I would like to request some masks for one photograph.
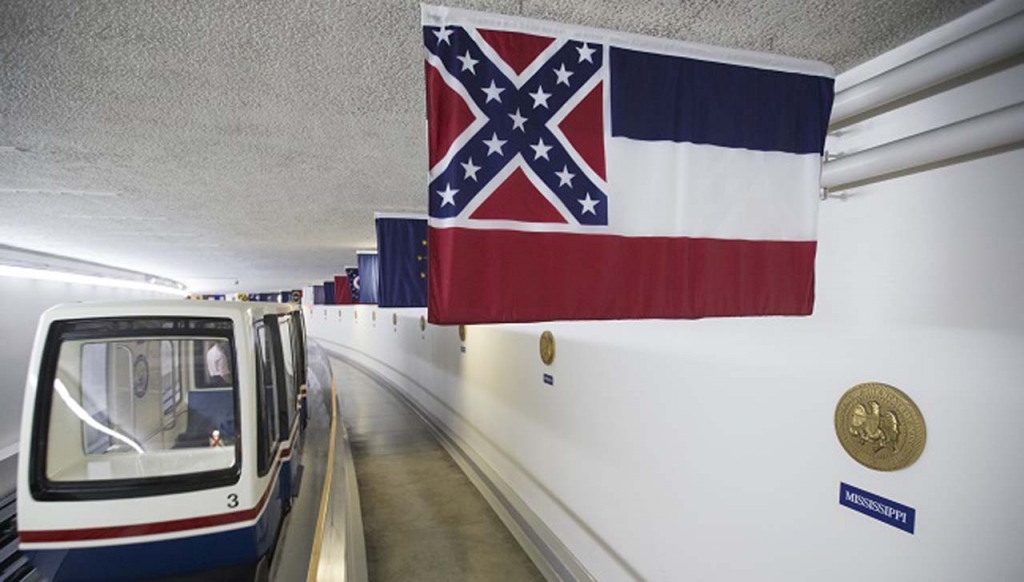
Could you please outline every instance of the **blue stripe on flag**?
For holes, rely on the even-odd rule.
[[[334,305],[336,302],[336,296],[335,285],[333,281],[325,281],[323,285],[324,295],[323,304],[328,305]]]
[[[712,62],[610,47],[611,135],[641,140],[685,142],[764,151],[775,151],[799,154],[822,153],[834,94],[833,79],[822,77]]]
[[[357,257],[360,280],[360,287],[358,303],[365,304],[378,304],[378,284],[379,278],[378,274],[379,268],[378,255],[374,254],[361,254]]]
[[[376,219],[377,243],[379,262],[379,282],[378,297],[380,307],[426,307],[427,303],[427,223],[426,219],[413,218],[381,217]]]

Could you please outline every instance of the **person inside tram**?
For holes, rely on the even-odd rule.
[[[202,346],[206,348],[205,355],[206,371],[204,379],[197,375],[195,390],[189,392],[186,430],[177,436],[173,448],[189,448],[223,446],[229,446],[233,441],[234,414],[231,407],[232,395],[221,390],[210,390],[231,387],[233,383],[232,363],[228,354],[228,341],[206,341]]]
[[[232,374],[230,365],[230,361],[222,345],[222,342],[212,342],[211,347],[207,350],[206,355],[207,372],[210,378],[211,385],[232,384]]]

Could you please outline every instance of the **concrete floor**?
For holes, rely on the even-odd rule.
[[[350,433],[362,511],[369,578],[373,582],[408,581],[498,580],[507,581],[543,580],[542,576],[481,495],[417,416],[371,378],[341,361],[331,360],[341,401],[341,413]]]

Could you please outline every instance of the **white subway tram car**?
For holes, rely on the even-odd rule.
[[[297,494],[307,368],[304,327],[300,308],[289,304],[192,301],[145,301],[62,305],[46,311],[39,323],[26,385],[18,473],[17,519],[21,547],[44,577],[53,580],[265,580],[269,562],[293,495]]]

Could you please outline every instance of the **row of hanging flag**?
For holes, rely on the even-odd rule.
[[[195,300],[234,301],[268,302],[285,303],[300,303],[303,295],[303,290],[291,290],[289,291],[281,291],[269,293],[238,293],[233,295],[217,294],[192,294],[187,298]]]
[[[302,296],[302,290],[291,290],[268,293],[241,293],[237,294],[237,300],[243,301],[262,302],[295,303],[301,302]]]
[[[427,220],[425,216],[394,214],[377,214],[375,218],[377,239],[377,252],[357,252],[357,266],[345,267],[345,272],[322,284],[313,286],[313,304],[324,305],[373,304],[389,308],[427,307]]]
[[[359,255],[359,265],[314,290],[318,303],[375,303],[389,307],[426,306],[432,324],[459,324],[567,320],[809,315],[814,307],[814,279],[821,162],[834,94],[833,69],[825,63],[423,4],[428,171],[427,218],[377,217],[378,255]]]
[[[291,290],[268,293],[238,293],[233,295],[217,294],[192,294],[187,298],[198,300],[233,301],[267,302],[286,303],[300,303],[303,295],[303,290]]]

